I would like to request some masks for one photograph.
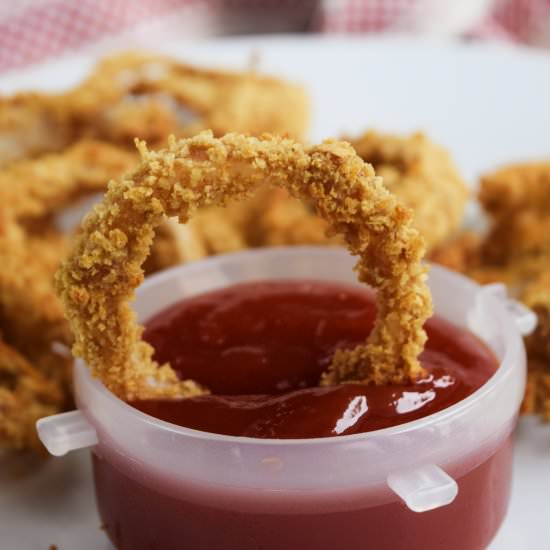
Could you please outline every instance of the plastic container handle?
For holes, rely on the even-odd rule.
[[[58,456],[62,456],[71,451],[96,445],[98,442],[96,431],[86,418],[80,411],[76,410],[43,418],[37,421],[36,425],[39,438],[51,455]]]
[[[436,509],[449,504],[454,501],[458,493],[458,486],[455,480],[439,467],[432,464],[405,471],[388,474],[387,483],[390,489],[401,498],[410,510],[419,513]]]
[[[531,334],[536,327],[538,322],[536,314],[518,301],[509,298],[506,286],[501,283],[494,283],[492,284],[484,285],[480,292],[484,294],[490,294],[504,302],[505,308],[513,319],[521,335],[525,336]]]

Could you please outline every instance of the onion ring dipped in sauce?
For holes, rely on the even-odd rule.
[[[148,151],[144,143],[138,143],[141,164],[119,181],[111,182],[103,200],[84,220],[81,232],[70,254],[57,274],[56,285],[75,337],[73,352],[82,358],[113,393],[126,400],[153,397],[191,397],[208,391],[191,380],[180,381],[169,363],[159,366],[152,358],[153,348],[141,339],[142,327],[137,323],[129,303],[143,278],[142,265],[149,251],[155,228],[168,216],[177,216],[183,224],[202,206],[222,205],[228,198],[245,198],[260,183],[284,187],[295,197],[312,201],[319,215],[329,223],[329,231],[342,235],[351,253],[359,257],[356,269],[360,280],[376,289],[377,316],[373,328],[365,342],[349,350],[337,350],[321,383],[326,385],[355,381],[380,385],[418,379],[424,372],[417,358],[427,340],[423,325],[432,310],[425,269],[421,262],[424,251],[423,240],[412,225],[412,215],[386,189],[370,165],[365,163],[346,142],[328,140],[316,146],[306,147],[290,139],[266,135],[259,138],[233,134],[215,139],[210,131],[191,138],[171,141],[167,150]]]

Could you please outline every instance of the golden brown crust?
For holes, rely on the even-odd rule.
[[[170,133],[190,135],[208,127],[218,134],[234,131],[258,134],[267,131],[302,137],[308,122],[308,101],[302,88],[273,78],[260,76],[252,72],[234,72],[204,69],[200,69],[161,55],[139,52],[127,52],[110,56],[101,61],[88,79],[72,92],[70,97],[79,118],[88,120],[105,112],[107,106],[121,107],[121,102],[127,101],[131,105],[142,98],[147,106],[143,111],[138,107],[133,110],[134,125],[123,137],[123,141],[137,137],[148,140],[150,144],[163,142]],[[153,134],[148,134],[153,119],[158,120],[159,111],[152,117],[147,108],[152,102],[159,110],[163,108],[171,120]],[[129,119],[127,111],[123,107],[120,113],[109,113],[113,120],[105,122],[118,128],[117,120],[124,121]],[[144,112],[144,119],[140,125],[134,121]],[[186,121],[186,115],[192,119]]]
[[[109,178],[120,174],[135,161],[136,155],[107,144],[88,141],[76,144],[62,153],[47,155],[41,158],[14,162],[0,172],[0,296],[0,325],[5,346],[9,346],[13,353],[6,352],[5,368],[21,374],[23,396],[4,389],[4,405],[7,409],[3,436],[0,441],[0,446],[39,448],[32,425],[40,411],[50,415],[71,401],[70,377],[72,362],[71,353],[59,354],[54,349],[61,344],[71,345],[72,337],[60,302],[53,289],[53,276],[68,248],[69,238],[56,228],[53,216],[81,195],[104,189]],[[54,390],[59,399],[54,403],[42,400],[42,391],[49,394]],[[20,412],[15,411],[19,406],[24,407]],[[27,391],[31,382],[33,391]]]
[[[49,215],[65,207],[81,195],[106,188],[106,179],[119,175],[132,165],[136,156],[111,145],[95,142],[82,142],[59,154],[52,154],[41,158],[17,162],[0,172],[0,293],[0,319],[11,343],[22,349],[28,349],[44,342],[59,341],[69,343],[71,339],[61,306],[53,290],[53,275],[67,249],[68,239],[50,224]],[[47,220],[43,222],[27,224],[29,220]],[[33,231],[27,230],[26,223]]]
[[[357,267],[359,279],[377,289],[378,319],[365,347],[336,353],[326,384],[349,380],[366,380],[380,383],[418,376],[422,371],[417,357],[425,342],[424,322],[431,312],[431,301],[421,260],[424,250],[422,239],[411,226],[411,216],[384,187],[370,166],[359,159],[349,144],[329,140],[316,147],[306,148],[288,139],[266,136],[260,139],[233,134],[217,139],[208,131],[193,138],[171,142],[168,150],[150,153],[141,143],[142,164],[118,183],[111,183],[102,203],[87,217],[72,252],[57,274],[56,285],[75,336],[74,353],[87,361],[94,374],[100,377],[113,392],[125,398],[152,394],[193,395],[203,390],[190,381],[179,383],[173,370],[167,364],[160,368],[152,359],[152,348],[140,339],[142,329],[137,323],[128,303],[143,276],[141,268],[150,247],[154,229],[164,217],[176,215],[185,223],[198,207],[222,204],[228,197],[239,198],[247,196],[257,184],[268,183],[284,187],[293,195],[313,201],[322,217],[329,221],[333,230],[343,234],[351,252],[361,257]],[[158,382],[154,387],[149,384],[151,377]]]
[[[34,218],[42,218],[69,205],[83,195],[105,190],[108,180],[123,173],[135,163],[136,155],[109,144],[91,140],[86,140],[76,144],[61,153],[45,155],[37,159],[25,160],[14,163],[0,171],[0,206],[9,209],[10,215],[17,219]]]
[[[57,151],[80,139],[95,138],[131,147],[134,137],[147,140],[151,146],[163,146],[169,133],[188,137],[208,127],[221,136],[229,130],[257,134],[267,131],[302,138],[309,120],[309,108],[307,96],[301,87],[273,78],[259,76],[253,72],[227,72],[195,68],[165,56],[135,52],[111,55],[101,61],[86,80],[70,91],[57,95],[27,93],[0,100],[0,164],[50,151]]]
[[[203,237],[195,226],[190,223],[185,225],[181,225],[174,219],[168,219],[155,230],[155,236],[150,253],[143,266],[146,275],[172,267],[179,264],[204,258],[209,254]]]
[[[448,152],[421,133],[416,133],[406,136],[380,133],[371,130],[351,141],[359,156],[374,167],[377,174],[383,177],[385,186],[405,205],[413,210],[415,226],[424,238],[429,250],[439,245],[456,233],[461,226],[468,194],[467,188]]]
[[[526,344],[529,357],[536,357],[545,362],[548,374],[550,377],[550,272],[547,267],[543,272],[528,285],[523,292],[521,298],[523,302],[537,314],[538,320],[538,324],[534,332],[526,338]],[[550,399],[550,391],[547,399]]]
[[[15,449],[19,450],[29,448],[39,451],[44,450],[36,434],[35,422],[40,418],[58,412],[63,407],[65,397],[55,382],[50,381],[35,368],[16,350],[0,340],[0,447]]]
[[[318,216],[311,205],[290,196],[285,189],[269,186],[262,186],[244,201],[229,200],[225,207],[214,207],[203,209],[187,224],[204,245],[205,255],[224,253],[246,248],[269,246],[307,244],[329,244],[333,243],[344,244],[341,236],[327,237],[327,223]]]
[[[460,272],[465,272],[473,269],[480,265],[481,260],[480,256],[481,252],[482,239],[481,235],[471,232],[466,231],[437,247],[429,253],[429,257],[430,261],[437,263],[452,270]]]
[[[491,227],[483,245],[484,264],[501,273],[500,278],[505,279],[512,293],[537,314],[538,324],[534,332],[525,339],[528,357],[529,375],[528,391],[524,405],[526,411],[537,413],[550,422],[550,224],[550,161],[507,166],[483,177],[481,182],[480,201],[491,218]]]
[[[479,200],[491,218],[491,228],[484,245],[484,254],[488,262],[502,265],[514,261],[522,256],[539,255],[550,255],[550,186],[550,162],[545,162],[511,165],[484,176],[481,180]]]
[[[168,220],[156,230],[155,238],[151,252],[144,265],[144,270],[147,274],[189,261],[197,260],[208,256],[232,252],[248,248],[305,244],[342,244],[341,236],[327,237],[327,223],[316,215],[313,209],[303,202],[289,196],[285,189],[263,186],[254,192],[252,196],[243,201],[229,200],[225,207],[210,207],[200,209],[195,216],[184,225]]]
[[[467,234],[444,246],[432,258],[465,273],[482,284],[501,282],[506,284],[511,295],[525,304],[537,314],[538,324],[534,332],[525,338],[528,360],[528,382],[522,412],[540,414],[545,420],[550,420],[550,224],[550,162],[540,162],[508,166],[482,177],[479,199],[490,218],[489,231],[476,243]]]
[[[548,360],[541,360],[535,357],[531,357],[528,362],[528,375],[526,392],[521,411],[524,414],[539,414],[544,421],[550,422],[550,368]]]
[[[510,295],[521,301],[536,313],[539,322],[534,332],[525,338],[528,361],[528,377],[526,391],[522,407],[522,414],[539,414],[544,419],[550,422],[550,279],[549,275],[550,258],[543,256],[522,256],[504,265],[494,265],[490,263],[479,254],[482,247],[474,248],[475,254],[470,254],[470,245],[476,242],[468,234],[436,252],[430,259],[452,269],[462,272],[482,284],[501,282],[506,284]],[[484,241],[480,238],[478,244],[482,245]]]
[[[550,207],[550,161],[516,164],[504,167],[482,177],[480,186],[479,199],[485,210],[493,217],[499,217],[527,210],[536,211],[542,214],[547,214]]]
[[[291,196],[284,188],[265,187],[257,191],[250,200],[228,206],[228,213],[231,219],[235,220],[241,225],[248,246],[254,247],[307,244],[328,244],[332,242],[344,244],[341,236],[331,239],[327,237],[328,223],[317,215],[312,205]],[[242,211],[239,216],[238,210],[239,206]]]
[[[0,279],[0,320],[11,341],[19,347],[29,342],[35,343],[37,338],[40,342],[53,340],[70,341],[70,335],[65,322],[62,308],[53,291],[52,284],[53,275],[61,254],[61,250],[65,250],[66,242],[62,237],[56,234],[39,238],[29,238],[24,231],[0,211]]]
[[[62,102],[58,101],[56,96],[49,96],[41,93],[25,92],[9,97],[0,97],[0,166],[25,157],[32,157],[45,151],[59,150],[65,147],[75,139],[72,132],[68,114]]]
[[[327,236],[327,223],[317,215],[311,205],[293,198],[283,189],[264,186],[245,201],[231,201],[223,208],[214,207],[201,210],[182,230],[182,239],[177,239],[178,229],[173,232],[174,240],[164,239],[162,247],[155,244],[151,257],[147,262],[146,273],[158,267],[165,268],[191,259],[184,248],[180,254],[179,240],[196,244],[195,250],[201,249],[203,256],[253,247],[304,244],[344,244],[340,235]],[[449,261],[449,247],[439,242],[455,232],[461,220],[466,198],[466,188],[446,152],[419,133],[406,137],[367,132],[354,143],[368,163],[370,157],[379,163],[379,168],[386,176],[384,182],[403,203],[414,210],[414,222],[424,233],[430,249],[437,248],[436,254],[440,255],[439,261]],[[448,255],[445,260],[440,254]],[[455,245],[455,255],[459,251]]]

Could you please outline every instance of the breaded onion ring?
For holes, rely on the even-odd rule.
[[[309,100],[305,91],[301,86],[272,77],[259,75],[252,71],[223,71],[195,67],[167,56],[142,52],[124,52],[111,55],[101,60],[86,79],[74,88],[60,94],[34,93],[19,93],[14,96],[0,97],[0,165],[48,152],[59,151],[79,140],[93,138],[124,146],[131,146],[135,135],[156,147],[164,146],[166,137],[172,133],[185,137],[194,135],[201,130],[211,129],[219,136],[230,130],[258,135],[266,131],[301,138],[307,129],[309,118]]]
[[[148,151],[144,143],[138,143],[142,164],[118,182],[111,182],[103,201],[84,220],[82,230],[71,253],[56,275],[56,286],[75,336],[74,354],[85,359],[92,370],[114,393],[126,399],[154,396],[191,396],[205,391],[192,381],[180,382],[169,364],[159,366],[152,358],[153,348],[141,340],[142,327],[137,324],[129,302],[143,277],[141,266],[149,251],[155,229],[166,216],[178,216],[181,223],[185,223],[199,207],[222,204],[230,197],[246,197],[260,182],[285,187],[294,196],[312,201],[321,216],[329,222],[331,231],[342,234],[351,252],[360,257],[356,267],[360,280],[376,288],[378,314],[375,325],[366,343],[354,349],[338,351],[324,380],[325,384],[347,381],[361,381],[379,384],[414,379],[423,373],[417,357],[427,339],[422,325],[431,312],[431,301],[421,260],[424,249],[422,238],[411,224],[411,213],[397,203],[370,166],[360,159],[349,144],[332,140],[308,148],[291,140],[267,135],[257,138],[233,134],[217,139],[208,131],[189,139],[171,140],[168,150]]]
[[[462,224],[468,195],[468,189],[452,159],[448,151],[422,133],[417,132],[409,135],[393,135],[370,130],[350,141],[359,155],[364,161],[372,164],[378,175],[382,176],[386,187],[406,206],[414,211],[414,225],[425,239],[429,251],[444,242],[454,235]]]

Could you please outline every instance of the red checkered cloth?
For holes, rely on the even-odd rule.
[[[18,2],[0,2],[0,73],[57,57],[66,53],[85,50],[103,50],[115,47],[152,46],[166,40],[242,32],[291,31],[302,30],[345,33],[384,32],[412,32],[428,34],[473,36],[479,38],[503,38],[550,47],[550,0],[174,0],[18,0]]]

